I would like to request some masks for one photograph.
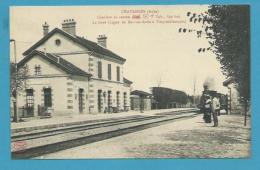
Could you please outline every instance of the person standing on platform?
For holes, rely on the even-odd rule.
[[[212,111],[213,115],[214,127],[217,127],[218,125],[218,111],[220,107],[219,99],[218,99],[216,95],[214,95],[212,102]]]
[[[209,95],[204,96],[206,97],[205,106],[205,116],[204,117],[205,123],[211,123],[211,112],[212,108],[211,110],[212,106],[212,102]]]

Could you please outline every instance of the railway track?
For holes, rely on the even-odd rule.
[[[71,127],[57,128],[59,129],[49,130],[45,130],[38,132],[27,133],[23,134],[15,135],[12,136],[12,142],[28,140],[39,138],[56,135],[61,134],[69,133],[72,132],[76,132],[93,129],[103,127],[113,126],[122,124],[130,122],[133,122],[146,120],[158,118],[163,116],[151,116],[147,117],[143,117],[131,118],[127,118],[111,121],[107,121],[105,122],[82,125],[76,125]]]
[[[89,123],[87,124],[67,127],[63,127],[55,129],[51,129],[33,132],[28,132],[16,134],[13,134],[11,138],[12,146],[12,157],[15,159],[24,159],[29,158],[38,157],[42,155],[51,153],[70,148],[106,139],[122,135],[157,126],[171,122],[181,119],[190,118],[195,116],[198,114],[196,111],[192,113],[189,111],[185,111],[187,112],[169,113],[164,115],[146,116],[141,116],[121,118],[94,123]],[[14,146],[18,143],[22,143],[26,145],[20,149]]]

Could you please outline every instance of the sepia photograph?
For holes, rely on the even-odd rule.
[[[10,149],[12,159],[104,159],[199,158],[203,159],[220,158],[251,158],[251,125],[250,22],[250,5],[223,5],[206,4],[202,5],[142,5],[92,6],[9,6],[10,38]]]

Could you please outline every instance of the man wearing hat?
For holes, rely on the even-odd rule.
[[[212,102],[210,97],[207,93],[205,96],[206,101],[205,99],[205,106],[204,104],[205,112],[204,118],[205,122],[206,123],[211,123],[211,114]]]
[[[218,111],[220,107],[219,99],[218,99],[216,94],[214,94],[212,101],[212,111],[213,115],[214,127],[217,127],[218,125]]]

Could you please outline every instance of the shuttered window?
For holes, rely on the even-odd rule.
[[[111,64],[108,64],[108,80],[111,80]]]
[[[120,68],[121,67],[117,66],[117,81],[120,81]]]
[[[44,93],[44,106],[47,107],[52,107],[52,92],[51,88],[45,88],[43,89]]]
[[[102,78],[102,62],[100,61],[98,61],[98,78]]]

